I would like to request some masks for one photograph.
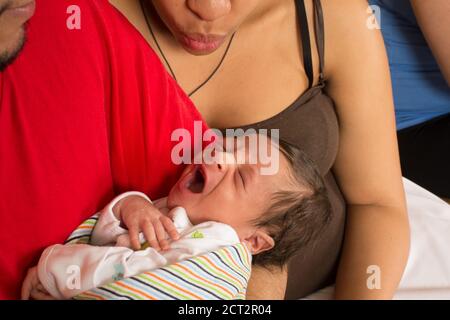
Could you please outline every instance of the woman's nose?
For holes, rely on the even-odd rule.
[[[190,10],[196,14],[200,19],[207,21],[213,21],[218,19],[228,14],[231,10],[231,4],[230,0],[187,0],[187,4]]]

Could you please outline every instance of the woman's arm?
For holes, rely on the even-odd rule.
[[[448,84],[450,85],[450,40],[449,36],[450,32],[450,22],[449,18],[450,12],[450,2],[447,0],[435,0],[431,1],[415,0],[411,0],[411,3],[417,18],[417,20],[432,51]]]
[[[340,125],[340,146],[334,169],[336,176],[348,205],[347,222],[343,251],[338,272],[336,287],[336,298],[347,299],[388,299],[392,298],[401,278],[407,260],[409,248],[409,228],[397,144],[392,93],[387,57],[380,32],[367,27],[368,16],[368,3],[363,0],[339,1],[327,0],[323,2],[327,34],[326,57],[329,93],[335,101]],[[370,290],[368,286],[368,269],[372,266],[378,267],[381,272],[381,288]]]

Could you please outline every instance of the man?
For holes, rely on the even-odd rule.
[[[23,47],[25,40],[25,26],[28,20],[33,16],[35,9],[35,0],[0,0],[0,72],[4,70],[16,57]]]
[[[132,190],[142,191],[154,199],[166,195],[181,170],[171,160],[171,151],[176,142],[171,142],[171,135],[175,129],[186,128],[194,137],[194,121],[202,119],[188,98],[169,76],[158,58],[138,32],[105,0],[48,0],[36,1],[36,11],[26,28],[26,44],[18,57],[25,35],[25,24],[34,10],[34,2],[27,0],[0,0],[0,48],[3,71],[0,72],[0,299],[17,299],[28,268],[35,266],[43,249],[50,245],[63,242],[72,230],[88,217],[106,205],[116,193]],[[74,5],[79,7],[80,29],[68,29],[67,22],[71,16],[67,10]]]

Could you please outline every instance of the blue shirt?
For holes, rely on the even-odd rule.
[[[450,113],[450,89],[442,74],[436,61],[419,27],[409,0],[370,0],[370,4],[379,6],[381,10],[380,20],[381,28],[384,38],[390,62],[395,104],[397,125],[398,130],[406,128],[446,114]]]

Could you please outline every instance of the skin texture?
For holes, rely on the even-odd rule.
[[[399,161],[389,69],[383,41],[379,31],[366,28],[368,3],[364,0],[337,1],[333,0],[322,0],[326,34],[325,52],[327,92],[335,102],[340,125],[340,149],[333,169],[348,205],[346,233],[336,286],[336,298],[351,299],[391,299],[399,282],[407,260],[409,245],[409,228]],[[213,21],[184,22],[190,11],[187,0],[154,0],[155,7],[160,10],[162,21],[153,13],[152,20],[159,42],[176,73],[179,83],[185,91],[191,91],[211,73],[223,53],[224,46],[209,54],[193,54],[185,49],[171,33],[174,28],[170,21],[176,21],[191,32],[232,33],[238,30],[231,50],[219,73],[192,98],[194,102],[211,127],[239,126],[263,120],[275,115],[292,103],[307,87],[307,79],[303,66],[294,4],[293,0],[230,0],[231,10],[229,14]],[[248,299],[283,299],[286,282],[286,271],[255,268],[249,286]],[[154,48],[154,44],[147,29],[137,1],[112,0],[111,3],[124,13]],[[381,273],[381,290],[367,289],[367,268],[372,265],[380,266]],[[313,23],[312,0],[306,0],[310,31]],[[318,73],[318,56],[314,51],[313,61],[316,78]]]
[[[418,21],[420,27],[436,59],[447,82],[450,87],[450,41],[448,36],[450,32],[450,23],[448,19],[448,16],[450,12],[450,2],[446,0],[420,1],[416,0],[412,0],[411,3]]]
[[[28,20],[28,18],[22,15],[18,15],[14,13],[14,9],[30,4],[34,3],[34,0],[0,0],[0,72],[9,64],[13,61],[23,47],[25,36],[25,25]]]

